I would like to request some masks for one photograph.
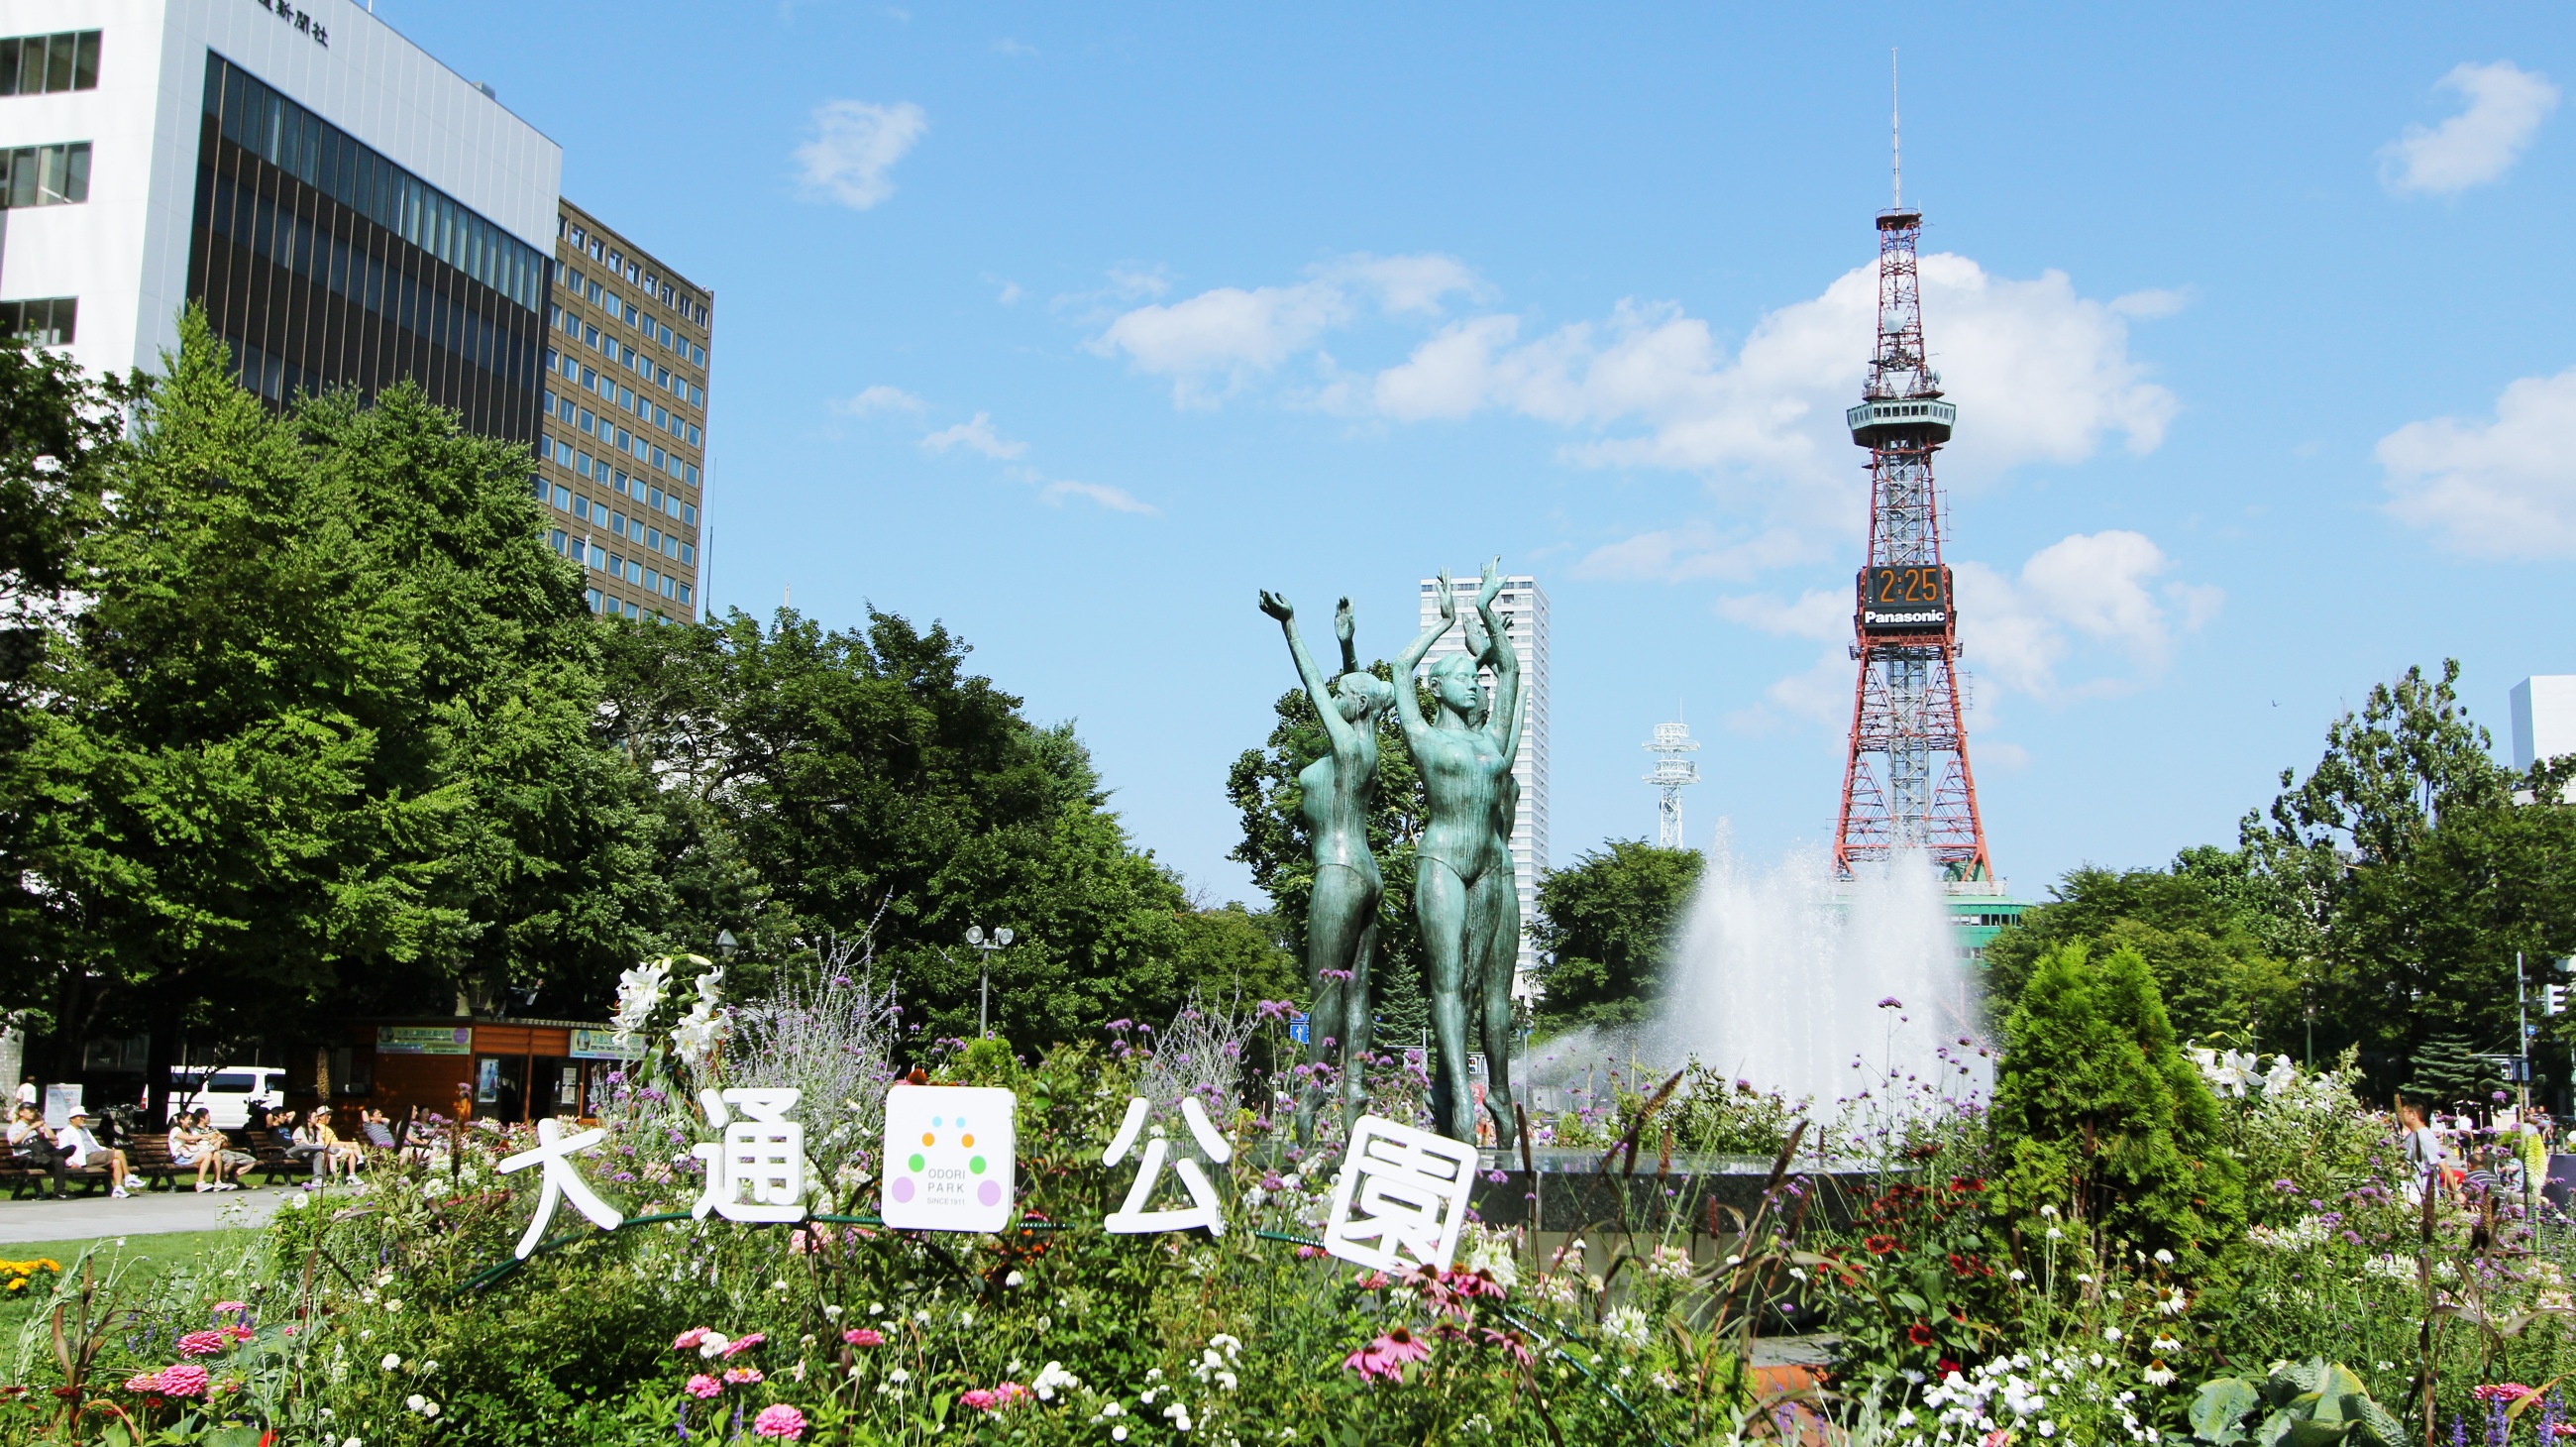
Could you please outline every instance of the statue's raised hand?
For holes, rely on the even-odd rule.
[[[1344,645],[1351,645],[1355,639],[1355,623],[1350,601],[1346,596],[1339,600],[1334,617],[1334,630],[1337,640]]]
[[[1499,571],[1500,560],[1498,556],[1486,564],[1482,571],[1482,582],[1476,599],[1480,607],[1491,604],[1503,589],[1503,579]]]
[[[1454,589],[1449,575],[1445,569],[1438,574],[1438,600],[1440,617],[1446,621],[1455,621],[1457,615]]]
[[[1293,618],[1293,606],[1284,596],[1263,589],[1260,594],[1260,610],[1284,624]]]

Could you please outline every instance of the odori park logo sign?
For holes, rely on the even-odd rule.
[[[989,1234],[1007,1230],[1016,1222],[1016,1096],[1006,1089],[895,1084],[886,1097],[879,1219],[895,1229]],[[1477,1160],[1473,1146],[1371,1114],[1358,1119],[1338,1170],[1320,1241],[1334,1257],[1386,1272],[1450,1267],[1463,1226]],[[804,1126],[788,1117],[801,1098],[794,1089],[736,1088],[698,1093],[708,1124],[722,1135],[691,1150],[707,1167],[706,1185],[689,1215],[747,1222],[791,1222],[807,1219]],[[1197,1159],[1174,1156],[1170,1137],[1146,1134],[1154,1109],[1145,1098],[1132,1098],[1102,1160],[1112,1168],[1137,1154],[1137,1174],[1119,1209],[1104,1218],[1103,1229],[1122,1235],[1198,1230],[1221,1236],[1227,1227],[1215,1189]],[[500,1172],[540,1169],[543,1183],[534,1215],[515,1252],[522,1261],[538,1249],[558,1205],[566,1199],[604,1231],[628,1224],[581,1176],[575,1157],[607,1139],[602,1128],[567,1134],[549,1117],[536,1123],[538,1145],[500,1161]],[[1178,1109],[1190,1137],[1210,1163],[1225,1164],[1234,1152],[1195,1097],[1183,1097]],[[1155,1210],[1149,1204],[1168,1166],[1192,1204]]]

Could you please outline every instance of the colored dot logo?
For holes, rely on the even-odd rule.
[[[1012,1212],[1014,1115],[1016,1102],[1009,1091],[989,1088],[907,1086],[890,1091],[887,1102],[884,1200],[887,1224],[905,1229],[993,1231],[1006,1226]]]

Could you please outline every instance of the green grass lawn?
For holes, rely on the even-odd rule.
[[[125,1245],[117,1247],[115,1237],[90,1237],[57,1241],[0,1244],[0,1261],[22,1262],[50,1258],[67,1272],[73,1270],[82,1252],[96,1242],[102,1244],[96,1264],[102,1268],[119,1255],[135,1270],[149,1273],[194,1260],[224,1246],[237,1246],[255,1233],[245,1227],[214,1230],[137,1235],[121,1238]],[[25,1316],[31,1299],[41,1299],[53,1279],[47,1275],[30,1284],[26,1291],[0,1298],[0,1339],[11,1337]]]

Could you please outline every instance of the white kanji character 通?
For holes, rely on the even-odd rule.
[[[1403,1272],[1421,1264],[1444,1270],[1451,1264],[1467,1210],[1477,1157],[1473,1146],[1373,1115],[1360,1117],[1336,1178],[1323,1238],[1328,1254],[1385,1272]]]
[[[1194,1204],[1189,1207],[1154,1210],[1145,1209],[1170,1153],[1170,1141],[1157,1137],[1146,1141],[1135,1180],[1119,1210],[1104,1217],[1104,1230],[1122,1235],[1205,1228],[1211,1235],[1222,1236],[1225,1226],[1213,1186],[1197,1161],[1184,1157],[1171,1163]],[[1211,1161],[1223,1164],[1231,1158],[1233,1148],[1214,1127],[1196,1097],[1183,1097],[1181,1111],[1194,1138]],[[1104,1164],[1115,1167],[1125,1158],[1142,1131],[1151,1109],[1148,1100],[1132,1098],[1120,1127],[1104,1156]]]
[[[802,1092],[789,1088],[730,1088],[719,1092],[710,1088],[699,1092],[710,1125],[725,1131],[722,1141],[697,1144],[692,1153],[707,1163],[707,1183],[691,1214],[701,1220],[710,1212],[736,1222],[793,1222],[804,1218],[806,1187],[803,1125],[783,1118],[798,1103]],[[737,1106],[748,1119],[735,1121],[727,1105]]]
[[[570,1157],[573,1152],[588,1149],[606,1139],[606,1130],[595,1128],[563,1137],[559,1123],[550,1116],[536,1122],[537,1147],[505,1158],[496,1167],[502,1174],[514,1173],[534,1164],[542,1169],[542,1191],[534,1217],[516,1247],[516,1257],[527,1259],[540,1241],[559,1201],[568,1196],[579,1210],[602,1229],[613,1231],[623,1225],[623,1215],[606,1204],[580,1175]]]

